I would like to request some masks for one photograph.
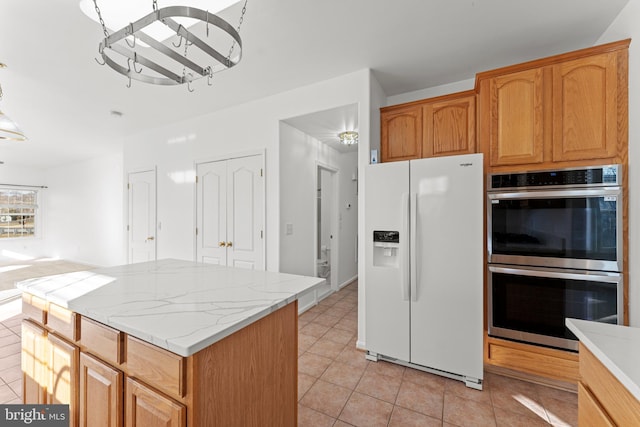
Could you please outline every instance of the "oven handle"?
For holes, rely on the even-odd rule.
[[[587,196],[595,197],[600,196],[612,196],[621,197],[622,193],[621,187],[600,187],[602,188],[590,189],[554,190],[541,190],[519,191],[515,192],[511,191],[495,191],[487,192],[487,196],[489,200],[506,199],[559,198],[573,198]]]
[[[503,266],[489,265],[489,272],[535,277],[555,278],[575,280],[604,282],[618,284],[621,282],[621,277],[620,273],[610,272],[597,272],[589,271],[581,272],[573,270],[567,271],[562,271],[540,268],[515,268],[508,266]]]

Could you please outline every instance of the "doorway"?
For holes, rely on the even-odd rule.
[[[337,257],[339,236],[337,227],[338,221],[337,196],[338,192],[337,181],[338,169],[318,163],[316,177],[316,213],[315,276],[326,279],[326,284],[318,289],[318,298],[321,299],[329,293],[337,289]]]

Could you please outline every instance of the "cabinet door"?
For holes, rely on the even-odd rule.
[[[46,367],[47,367],[46,332],[43,328],[28,320],[22,321],[22,348],[21,363],[23,386],[22,394],[24,403],[33,404],[46,404],[46,385],[48,381]]]
[[[533,164],[542,163],[544,159],[545,124],[544,115],[544,81],[545,73],[542,67],[493,78],[490,83],[490,166],[526,164]]]
[[[79,349],[75,345],[71,344],[55,335],[50,333],[47,338],[49,358],[48,359],[49,379],[47,391],[47,404],[69,404],[70,426],[74,427],[78,425],[78,371]]]
[[[582,427],[612,427],[615,425],[594,397],[585,387],[582,382],[578,382],[578,424]]]
[[[122,427],[123,423],[123,373],[113,368],[99,360],[85,353],[80,353],[80,366],[79,417],[80,427]]]
[[[137,381],[127,377],[126,382],[126,402],[125,423],[126,427],[182,427],[186,426],[186,410],[184,406],[166,397]]]
[[[422,105],[417,105],[398,110],[394,110],[387,112],[382,112],[381,117],[381,161],[384,162],[415,159],[422,157]]]
[[[466,96],[466,97],[425,104],[423,108],[424,140],[422,151],[422,157],[430,157],[463,154],[470,154],[475,152],[475,96]]]
[[[562,63],[553,67],[553,161],[583,160],[614,157],[616,155],[617,139],[618,78],[616,53],[608,53]]]

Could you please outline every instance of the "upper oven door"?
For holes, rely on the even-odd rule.
[[[498,263],[622,272],[622,194],[619,186],[595,189],[587,189],[488,193],[487,209],[488,259],[489,263]]]

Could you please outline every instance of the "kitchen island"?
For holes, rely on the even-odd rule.
[[[566,326],[579,338],[579,360],[580,380],[578,387],[579,425],[583,427],[594,426],[636,426],[640,424],[640,328],[574,319],[566,319]]]
[[[297,413],[297,298],[323,284],[325,279],[225,267],[175,260],[151,262],[58,275],[24,281],[17,285],[23,292],[23,390],[24,403],[70,403],[71,426],[215,426],[260,425],[296,426]]]

